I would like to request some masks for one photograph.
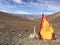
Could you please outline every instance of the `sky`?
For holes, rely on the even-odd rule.
[[[11,13],[16,14],[40,14],[44,12],[46,14],[52,14],[58,12],[60,12],[60,0],[0,0],[0,11]]]

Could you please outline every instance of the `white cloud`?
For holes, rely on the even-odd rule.
[[[31,0],[31,1],[27,3],[22,0],[12,0],[16,3],[22,4],[21,3],[25,5],[30,8],[32,7],[33,8],[41,8],[46,6],[45,2],[46,4],[47,2],[48,1],[38,0],[38,2],[33,2],[33,0]]]
[[[51,4],[47,6],[49,7],[46,9],[51,10],[55,12],[56,12],[60,11],[60,6],[55,6]]]
[[[45,12],[46,15],[53,14],[53,12]]]
[[[33,1],[31,1],[27,3],[22,0],[11,0],[14,1],[14,2],[19,4],[23,3],[25,6],[22,5],[23,6],[19,5],[21,7],[24,8],[24,7],[28,7],[29,8],[29,10],[31,9],[31,10],[35,10],[34,12],[36,11],[36,12],[39,12],[39,9],[42,11],[44,10],[44,8],[46,7],[46,3],[47,1],[39,0],[39,2],[33,2]],[[0,1],[0,10],[3,9],[5,10],[5,9],[9,11],[10,9],[13,9],[12,12],[14,11],[14,13],[17,13],[17,14],[32,14],[33,13],[34,14],[33,12],[31,11],[32,13],[26,12],[28,10],[24,11],[21,9],[21,11],[17,10],[17,8],[20,9],[19,7],[16,6],[16,5],[9,5],[9,3],[5,0],[4,2],[7,4],[3,5],[3,2]],[[51,14],[55,12],[57,12],[60,11],[60,6],[57,5],[56,7],[55,3],[53,3],[53,1],[49,2],[47,10],[45,11],[46,14]],[[35,13],[35,14],[40,14],[40,13]],[[39,2],[41,2],[40,4]],[[15,10],[17,10],[16,12]],[[16,9],[14,10],[14,9]],[[46,11],[48,11],[46,12]],[[41,2],[42,1],[42,2]],[[8,4],[8,5],[7,5]],[[9,10],[8,9],[9,9]],[[36,9],[36,10],[35,9]],[[50,12],[49,12],[50,11]]]
[[[46,5],[47,1],[41,1],[39,0],[39,2],[35,2],[31,1],[32,2],[26,3],[25,2],[23,3],[29,7],[39,8],[43,8],[47,6]],[[40,2],[41,2],[41,3],[40,4]]]
[[[13,13],[18,14],[33,14],[25,11],[24,11],[16,11]]]
[[[53,14],[54,12],[59,12],[60,11],[60,6],[57,6],[53,4],[55,4],[54,1],[51,1],[49,2],[49,1],[43,1],[43,0],[41,1],[39,0],[42,3],[34,2],[32,1],[28,4],[28,7],[33,7],[37,9],[41,9],[44,10],[46,7],[48,3],[48,6],[47,8],[46,11],[51,11]],[[51,14],[48,12],[49,14]],[[51,3],[51,2],[53,2]]]
[[[0,11],[4,12],[8,12],[5,10],[0,10]]]
[[[53,12],[43,12],[45,13],[41,12],[39,13],[35,13],[38,14],[45,14],[46,15],[53,14]]]
[[[42,14],[42,12],[38,13],[31,13],[24,11],[16,11],[13,13],[18,14]],[[54,14],[51,12],[47,12],[43,13],[48,15],[49,14]]]
[[[13,0],[13,2],[21,4],[19,3],[22,3],[22,0]]]
[[[0,10],[0,11],[5,12],[17,14],[33,14],[25,11],[19,11],[11,12],[7,10]]]

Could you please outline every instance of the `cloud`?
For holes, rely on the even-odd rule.
[[[46,12],[43,14],[50,15],[48,14],[53,14],[53,12]]]
[[[10,11],[2,9],[1,11],[0,9],[0,11],[4,12],[11,13]]]
[[[57,1],[54,1],[50,0],[52,1],[48,0],[0,0],[0,10],[5,10],[3,11],[7,10],[5,11],[15,13],[21,14],[19,13],[24,14],[33,14],[31,13],[35,14],[33,13],[38,14],[40,14],[40,12],[44,12],[43,11],[47,5],[46,4],[46,3],[50,3],[48,5],[48,7],[45,12],[47,14],[49,14],[60,11],[60,6],[55,2]],[[59,2],[59,4],[60,4],[60,3]],[[19,12],[19,10],[20,10],[20,11]]]
[[[44,12],[45,15],[54,14],[51,12],[45,11],[47,12]],[[39,12],[41,13],[34,13],[37,14],[43,14],[43,12]]]
[[[10,13],[19,14],[42,14],[42,12],[38,13],[32,13],[24,11],[19,11],[11,12],[7,10],[0,10],[1,11]],[[54,14],[51,12],[45,12],[44,14],[46,15],[50,14]]]
[[[56,12],[60,11],[60,6],[56,6],[56,5],[49,4],[47,10],[51,10],[52,12]]]
[[[9,12],[5,10],[0,10],[0,11],[5,12]]]
[[[21,4],[19,3],[22,3],[22,0],[13,0],[13,2]]]
[[[23,4],[27,6],[27,7],[38,8],[44,8],[46,5],[47,1],[37,0],[35,1],[33,0],[27,3],[25,1]]]
[[[13,13],[18,14],[33,14],[25,11],[24,11],[16,11]]]

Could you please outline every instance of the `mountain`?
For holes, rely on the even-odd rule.
[[[4,12],[0,12],[0,20],[6,20],[10,21],[8,20],[15,21],[31,21],[26,18],[24,18],[20,16],[15,16],[12,14]]]
[[[57,32],[59,33],[56,33],[60,35],[60,12],[56,12],[58,13],[55,13],[51,15],[47,16],[50,21],[52,24],[56,32]]]
[[[5,29],[5,31],[8,30],[12,30],[16,31],[20,33],[20,32],[24,32],[25,30],[29,30],[31,34],[32,31],[31,30],[33,29],[34,25],[38,25],[35,21],[29,20],[29,19],[25,17],[23,19],[23,16],[16,16],[12,14],[4,12],[0,12],[0,29],[4,31]]]
[[[15,20],[20,21],[18,20],[23,21],[25,21],[23,20],[28,21],[38,19],[39,19],[41,18],[40,14],[34,14],[36,15],[32,14],[14,14],[3,12],[0,11],[0,19],[7,20]]]
[[[41,15],[39,14],[15,14],[13,15],[25,18],[32,20],[36,19],[40,19],[41,17]]]
[[[59,23],[60,21],[60,12],[56,12],[58,13],[55,13],[51,15],[47,16],[51,21],[55,23]]]

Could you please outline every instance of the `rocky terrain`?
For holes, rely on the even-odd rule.
[[[40,20],[38,20],[34,21],[36,20],[32,21],[30,20],[25,18],[14,16],[10,14],[2,12],[0,12],[0,45],[60,45],[60,29],[59,31],[60,27],[60,13],[57,13],[47,16],[51,23],[52,23],[55,30],[55,34],[56,40],[53,41],[49,40],[43,40],[45,41],[38,39],[40,38],[32,38],[34,39],[29,38],[29,36],[32,32],[33,34],[33,27],[36,26],[36,32],[38,36],[39,24],[40,26]],[[59,15],[59,16],[58,17],[58,15]]]

